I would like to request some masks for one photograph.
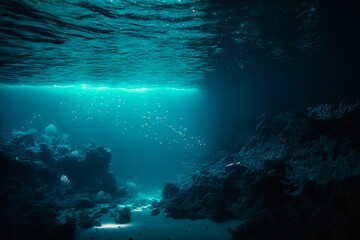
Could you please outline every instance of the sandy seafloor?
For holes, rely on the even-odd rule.
[[[142,211],[132,211],[132,222],[128,224],[114,224],[114,222],[107,214],[100,219],[103,227],[87,229],[76,229],[76,240],[158,240],[223,240],[231,239],[230,231],[238,226],[239,222],[240,221],[232,220],[222,223],[216,223],[207,219],[192,221],[194,220],[185,219],[179,220],[170,218],[166,218],[164,213],[154,216],[150,216],[150,210],[146,209]]]

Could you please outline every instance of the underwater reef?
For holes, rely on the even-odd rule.
[[[10,239],[74,239],[76,227],[87,228],[101,225],[98,220],[102,215],[110,213],[114,219],[122,222],[131,221],[128,209],[120,209],[114,200],[127,199],[129,194],[125,187],[119,187],[114,176],[109,170],[112,155],[109,150],[93,145],[86,146],[69,143],[67,135],[58,133],[55,125],[51,124],[42,132],[33,129],[27,130],[17,130],[3,136],[0,147],[0,206],[1,238]]]
[[[231,229],[233,240],[261,239],[360,239],[360,230],[357,224],[360,219],[360,101],[350,103],[330,104],[320,104],[301,110],[276,115],[264,114],[259,118],[253,135],[233,152],[223,152],[194,172],[190,181],[182,183],[169,182],[164,186],[162,194],[163,198],[159,204],[169,217],[180,219],[199,219],[208,218],[219,223],[228,219],[239,219],[241,223],[237,229]]]
[[[133,209],[146,206],[151,216],[156,216],[163,212],[170,218],[179,219],[210,219],[216,222],[225,222],[230,219],[237,219],[240,223],[236,229],[228,229],[234,240],[261,239],[359,239],[360,231],[357,224],[360,218],[360,100],[349,102],[319,104],[303,109],[275,115],[264,114],[258,118],[253,135],[239,142],[233,151],[224,151],[213,157],[207,159],[186,178],[181,181],[164,183],[161,201],[149,199],[134,199],[140,189],[136,182],[119,183],[109,169],[112,156],[110,150],[93,144],[87,146],[70,142],[67,135],[59,133],[55,125],[51,124],[42,131],[31,129],[15,130],[1,136],[0,146],[0,236],[5,239],[74,239],[76,227],[86,229],[101,225],[100,218],[106,214],[119,224],[131,223],[131,213]]]

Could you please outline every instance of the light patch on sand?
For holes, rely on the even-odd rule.
[[[231,240],[230,229],[236,229],[240,222],[238,221],[228,221],[224,223],[216,223],[206,219],[193,221],[188,219],[178,220],[168,218],[162,213],[156,216],[151,216],[150,214],[151,210],[145,209],[141,211],[136,211],[132,210],[131,218],[132,222],[128,224],[119,224],[111,223],[113,219],[107,215],[102,217],[100,221],[104,224],[100,227],[89,229],[76,229],[76,240],[87,240],[91,239],[102,240],[117,239],[152,240],[159,240],[163,239],[180,240]]]
[[[130,227],[134,224],[128,223],[130,224],[119,224],[109,223],[105,223],[107,224],[103,224],[100,226],[95,227],[93,228],[100,229],[112,229],[121,228]]]

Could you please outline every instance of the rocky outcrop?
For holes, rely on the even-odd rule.
[[[91,146],[87,147],[70,144],[65,137],[54,130],[55,126],[53,124],[43,135],[36,130],[22,131],[15,131],[6,140],[0,142],[0,222],[2,223],[0,237],[8,240],[17,239],[73,239],[75,227],[88,228],[99,225],[98,219],[103,214],[99,209],[101,205],[112,202],[115,198],[124,197],[125,191],[119,192],[114,175],[109,172],[111,153],[103,147]]]
[[[231,218],[239,219],[241,223],[236,230],[231,231],[234,240],[255,239],[356,239],[360,238],[360,232],[356,224],[360,219],[360,133],[359,129],[360,113],[359,103],[355,104],[340,104],[325,108],[317,107],[309,108],[312,113],[307,115],[302,112],[294,112],[276,116],[264,115],[257,124],[254,136],[233,153],[225,153],[193,173],[191,183],[184,186],[172,184],[166,184],[163,191],[163,198],[160,204],[168,217],[196,219],[207,218],[217,222],[224,221]],[[176,191],[168,191],[172,189],[179,189]]]

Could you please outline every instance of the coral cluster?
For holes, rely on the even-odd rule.
[[[253,136],[235,151],[221,154],[216,159],[205,164],[201,170],[194,171],[191,182],[184,186],[171,183],[166,184],[163,190],[163,198],[160,204],[162,209],[166,212],[168,217],[197,219],[206,218],[219,222],[232,218],[239,219],[241,223],[236,230],[231,231],[234,239],[358,239],[360,232],[356,224],[360,218],[360,108],[356,105],[350,105],[354,106],[340,117],[320,118],[318,113],[309,115],[304,111],[287,113],[274,116],[264,115],[257,125]]]
[[[1,237],[8,239],[73,239],[75,227],[89,228],[100,224],[97,219],[110,210],[117,211],[117,205],[112,205],[113,200],[126,196],[126,190],[118,187],[115,177],[109,170],[111,155],[110,151],[102,147],[73,145],[69,142],[67,136],[59,133],[54,125],[50,124],[43,133],[33,130],[13,131],[6,139],[2,139],[0,147],[0,207]],[[115,212],[114,218],[118,217]]]

